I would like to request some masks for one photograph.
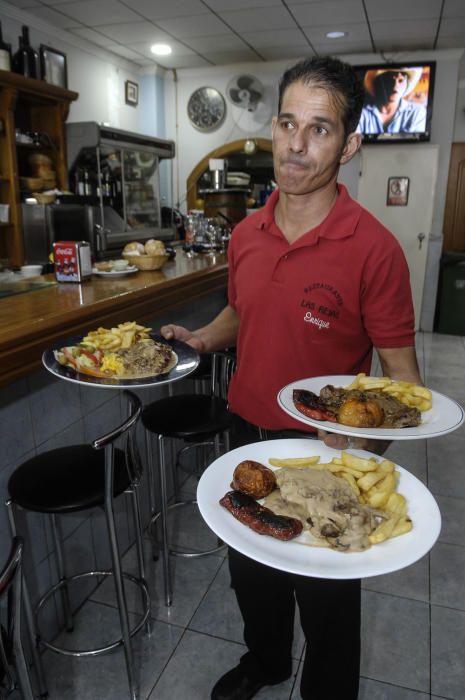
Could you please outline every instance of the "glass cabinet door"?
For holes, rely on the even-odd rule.
[[[158,157],[152,151],[136,148],[132,149],[125,147],[123,151],[123,196],[125,207],[125,218],[128,229],[139,229],[160,227],[159,179]]]

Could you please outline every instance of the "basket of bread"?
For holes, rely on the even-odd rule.
[[[138,269],[151,271],[160,269],[168,259],[165,247],[162,241],[154,239],[148,239],[145,244],[135,241],[131,242],[126,245],[123,250],[122,255],[131,265],[135,265]]]

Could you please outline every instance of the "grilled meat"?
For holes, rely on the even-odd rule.
[[[173,355],[171,348],[168,344],[150,339],[145,339],[126,349],[120,349],[115,352],[122,361],[124,366],[124,371],[122,376],[129,377],[137,377],[152,376],[164,373],[169,370],[172,365]]]
[[[415,407],[410,407],[400,401],[395,397],[384,392],[376,390],[365,391],[355,390],[347,390],[329,385],[327,385],[320,390],[320,399],[322,403],[328,410],[333,411],[339,415],[343,404],[347,401],[353,398],[358,399],[363,402],[368,400],[375,401],[382,411],[384,416],[382,422],[379,427],[388,428],[394,428],[413,427],[418,426],[421,422],[421,412]],[[345,423],[342,420],[338,422]]]
[[[231,486],[234,489],[257,499],[263,498],[270,494],[276,487],[276,479],[273,471],[267,467],[253,460],[243,460],[235,469]]]
[[[290,517],[277,515],[272,511],[256,502],[252,497],[235,490],[226,493],[218,502],[229,511],[237,520],[246,525],[259,534],[268,535],[280,540],[286,541],[295,538],[302,532],[303,526],[300,520]]]
[[[393,428],[414,427],[421,424],[421,413],[417,408],[408,406],[393,396],[381,391],[373,390],[368,391],[348,390],[330,385],[321,388],[319,396],[307,390],[294,390],[293,398],[296,408],[304,414],[316,420],[329,420],[356,427],[370,427]]]

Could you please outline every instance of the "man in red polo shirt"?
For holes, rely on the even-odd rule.
[[[356,129],[365,94],[351,67],[331,57],[303,60],[285,72],[280,82],[278,115],[272,122],[273,155],[277,188],[263,209],[245,219],[234,229],[229,250],[230,275],[227,307],[208,325],[192,332],[178,326],[163,326],[163,336],[183,340],[202,352],[237,346],[237,366],[228,394],[230,409],[242,419],[244,434],[241,441],[257,439],[256,429],[263,428],[279,437],[283,431],[302,430],[302,425],[285,414],[276,403],[276,392],[291,381],[307,377],[369,371],[373,347],[377,349],[384,375],[421,383],[414,346],[414,319],[407,264],[396,239],[336,182],[340,165],[349,161],[361,146]],[[212,700],[249,700],[265,685],[276,685],[291,676],[293,625],[296,599],[307,643],[300,688],[303,700],[356,700],[358,695],[360,652],[360,581],[318,579],[290,574],[256,562],[229,548],[231,580],[244,621],[244,637],[248,650],[238,665],[223,676],[212,689]],[[347,448],[346,436],[321,434],[328,446]]]

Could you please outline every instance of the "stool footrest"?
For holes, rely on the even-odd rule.
[[[222,541],[218,539],[219,544],[215,548],[199,551],[191,551],[178,549],[176,550],[170,548],[169,553],[174,556],[189,558],[197,558],[216,553],[224,549],[225,545]],[[167,510],[170,511],[186,506],[193,505],[197,505],[197,500],[184,501],[179,501],[172,504],[168,505]],[[161,514],[159,511],[153,515],[150,521],[149,528],[153,525],[156,525],[157,521]]]
[[[123,639],[120,638],[110,643],[106,646],[80,650],[73,650],[55,645],[44,639],[40,633],[38,615],[51,596],[64,586],[71,582],[82,578],[94,576],[103,577],[113,576],[113,571],[90,571],[67,577],[59,582],[48,590],[37,603],[35,610],[36,626],[38,633],[38,641],[46,647],[57,653],[68,656],[82,657],[87,656],[96,656],[107,653],[116,648],[123,645]],[[122,576],[136,585],[141,589],[144,599],[144,613],[142,618],[130,631],[130,637],[134,636],[145,625],[150,613],[150,598],[146,581],[138,578],[129,573],[123,572]],[[116,606],[115,612],[119,612]]]

